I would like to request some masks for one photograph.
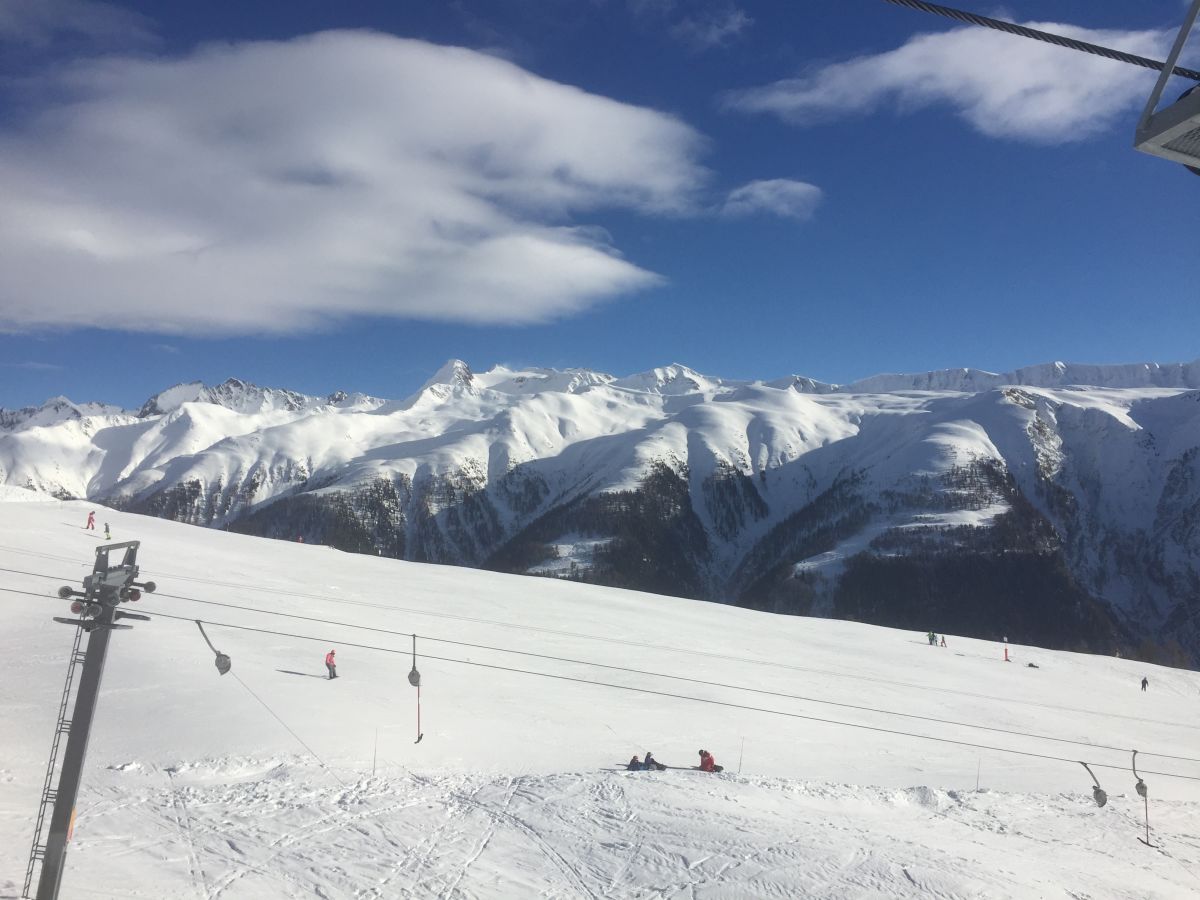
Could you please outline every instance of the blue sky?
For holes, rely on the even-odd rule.
[[[55,394],[132,406],[177,381],[240,379],[317,394],[343,389],[396,398],[410,393],[451,356],[483,369],[494,363],[594,368],[622,375],[677,361],[725,378],[775,378],[793,373],[841,383],[878,373],[969,366],[999,371],[1041,362],[1180,362],[1200,357],[1199,180],[1180,167],[1131,150],[1132,129],[1155,76],[1130,66],[950,22],[876,0],[795,3],[724,0],[439,0],[178,4],[0,0],[0,406],[34,405]],[[1186,8],[1182,0],[1017,0],[1000,9],[964,1],[957,5],[1162,59]]]

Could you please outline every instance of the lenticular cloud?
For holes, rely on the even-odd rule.
[[[569,315],[609,296],[653,285],[658,277],[625,260],[579,215],[613,206],[650,215],[689,211],[707,172],[695,161],[702,141],[693,129],[668,115],[620,103],[537,77],[510,63],[476,52],[364,32],[329,32],[286,42],[212,46],[181,59],[112,58],[82,62],[42,82],[44,101],[34,117],[0,134],[0,256],[0,328],[99,326],[166,332],[236,333],[298,331],[360,314],[505,324]]]
[[[1083,139],[1109,127],[1144,101],[1154,76],[1145,70],[1067,49],[968,26],[941,33],[917,35],[895,50],[834,63],[798,77],[726,95],[726,107],[746,112],[770,113],[796,125],[809,125],[840,116],[871,112],[893,103],[900,111],[947,105],[984,135],[1047,144]],[[1092,30],[1063,24],[1032,22],[1031,27],[1147,56],[1161,54],[1170,37],[1167,31]]]

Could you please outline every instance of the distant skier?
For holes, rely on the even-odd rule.
[[[946,647],[947,645],[946,640],[944,635],[942,635],[941,638],[940,643],[940,647]]]
[[[88,530],[95,530],[95,512],[91,510],[88,514],[85,529]]]
[[[715,763],[715,758],[712,754],[702,748],[699,752],[700,758],[699,770],[707,772],[720,772],[723,768]]]
[[[638,771],[642,769],[642,764],[638,756],[634,755],[627,765],[627,770],[634,771]]]
[[[336,666],[335,650],[331,649],[327,654],[325,658],[325,664],[327,668],[329,680],[337,677]]]
[[[111,540],[111,533],[109,524],[106,522],[104,525],[104,534],[106,540]]]
[[[1148,683],[1148,678],[1144,676],[1141,682],[1141,689],[1143,692],[1147,691]]]

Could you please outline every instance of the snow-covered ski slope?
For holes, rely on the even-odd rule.
[[[143,573],[160,587],[137,611],[171,614],[114,635],[64,882],[63,898],[581,898],[940,897],[1185,898],[1200,893],[1200,782],[1147,773],[1172,772],[1200,778],[1200,763],[1149,754],[1200,758],[1200,675],[1126,661],[1013,646],[1007,665],[1000,645],[949,636],[947,649],[929,647],[922,635],[844,622],[775,616],[725,606],[560,582],[344,554],[325,547],[256,539],[100,509],[116,540],[140,539]],[[0,604],[0,898],[19,895],[71,633],[49,617],[67,612],[53,591],[89,571],[97,534],[82,530],[88,503],[28,500],[28,493],[8,488],[0,499]],[[614,765],[648,749],[670,765],[693,765],[701,746],[712,751],[726,772],[623,772]],[[208,625],[213,643],[233,658],[233,674],[219,677],[193,618],[320,638],[316,640]],[[1144,806],[1134,791],[1130,747],[1149,786],[1153,850],[1139,843]],[[416,693],[407,682],[413,631],[417,632],[424,739],[416,745]],[[1093,805],[1089,776],[1075,760],[1089,760],[1111,798],[1104,809]],[[1110,749],[936,722],[931,718],[1102,745]],[[323,655],[337,647],[340,679],[323,681]],[[1066,760],[1012,754],[967,745],[980,744]],[[833,703],[928,717],[907,718]]]

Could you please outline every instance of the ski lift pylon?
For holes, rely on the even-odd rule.
[[[1200,0],[1193,0],[1163,69],[1149,98],[1136,129],[1134,144],[1136,150],[1180,163],[1194,173],[1200,175],[1200,91],[1197,85],[1184,92],[1175,103],[1160,110],[1157,109],[1171,74],[1200,12]]]

